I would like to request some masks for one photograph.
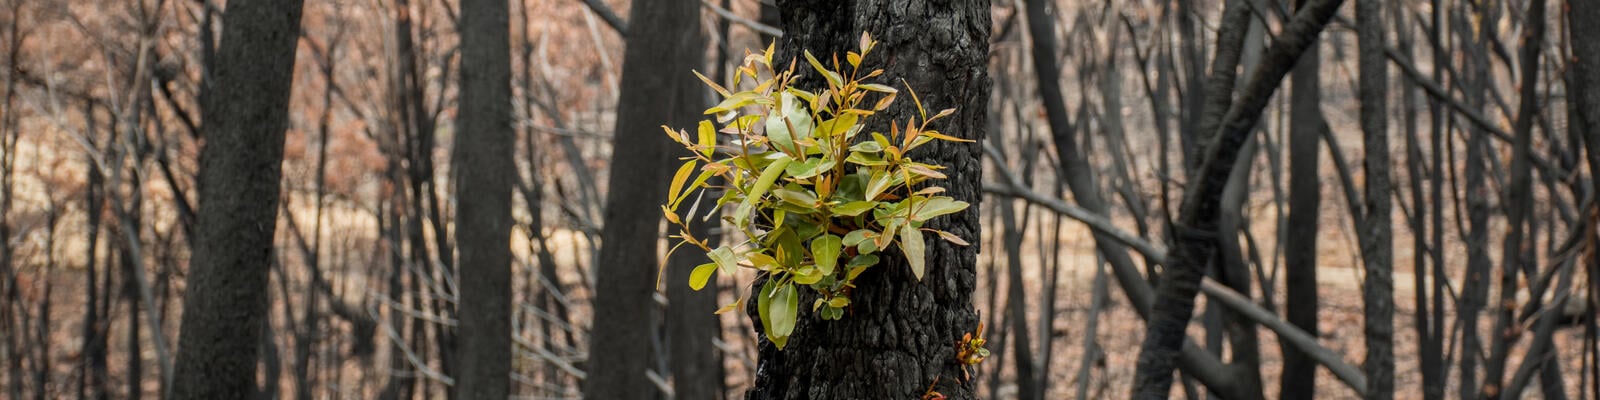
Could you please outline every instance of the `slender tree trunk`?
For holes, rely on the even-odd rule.
[[[1388,89],[1387,62],[1383,53],[1386,46],[1381,1],[1362,0],[1356,2],[1358,35],[1359,111],[1360,123],[1364,132],[1365,162],[1365,200],[1363,209],[1366,214],[1361,246],[1366,272],[1362,287],[1363,294],[1366,355],[1364,367],[1368,383],[1365,399],[1386,400],[1394,398],[1394,314],[1390,155],[1387,121],[1387,93]]]
[[[466,0],[461,5],[461,37],[462,55],[460,111],[457,117],[459,136],[452,157],[455,169],[459,254],[463,272],[460,276],[459,308],[468,312],[459,313],[461,334],[455,353],[461,358],[455,388],[458,399],[505,399],[509,393],[513,350],[511,341],[512,287],[510,232],[513,221],[511,214],[511,188],[517,174],[514,161],[515,133],[512,127],[511,76],[508,5],[507,0]]]
[[[1478,378],[1480,355],[1483,351],[1478,329],[1478,321],[1487,302],[1490,285],[1488,281],[1492,262],[1488,254],[1489,208],[1488,200],[1491,196],[1486,186],[1485,162],[1490,162],[1488,132],[1475,125],[1468,129],[1467,147],[1464,172],[1468,225],[1465,240],[1468,249],[1467,264],[1458,311],[1459,321],[1463,334],[1458,396],[1463,399],[1477,398],[1481,389]],[[1468,71],[1464,86],[1468,107],[1481,111],[1485,103],[1485,85],[1489,84],[1487,33],[1480,33],[1478,37],[1470,39],[1477,44],[1468,46]],[[1458,16],[1457,24],[1465,24],[1464,17]]]
[[[700,32],[700,2],[693,0],[659,0],[635,3],[632,8],[617,113],[618,117],[607,195],[594,303],[595,323],[592,332],[584,396],[589,399],[644,399],[656,396],[657,389],[645,376],[656,350],[651,348],[658,308],[652,297],[656,290],[661,213],[654,205],[665,196],[665,182],[670,181],[673,143],[661,133],[661,125],[677,128],[689,127],[700,118],[706,99],[700,83],[692,79],[691,70],[702,64],[705,47]],[[686,285],[686,282],[666,282],[671,285]]]
[[[302,0],[274,2],[235,2],[227,6],[217,67],[203,110],[206,143],[201,153],[199,178],[200,210],[187,287],[172,399],[246,398],[256,394],[256,365],[268,307],[267,281],[275,231],[284,140]]]
[[[1320,131],[1325,126],[1320,108],[1321,102],[1319,77],[1321,59],[1319,46],[1312,46],[1301,58],[1292,73],[1288,147],[1289,171],[1289,209],[1284,233],[1285,317],[1288,322],[1313,335],[1319,335],[1317,268],[1317,250],[1321,203],[1320,146]],[[1316,365],[1304,352],[1284,343],[1280,396],[1286,399],[1311,399],[1315,390]],[[1298,0],[1296,8],[1303,8],[1308,1]]]

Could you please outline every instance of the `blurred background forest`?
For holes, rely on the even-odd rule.
[[[1600,106],[1577,99],[1600,94],[1600,83],[1579,76],[1583,47],[1600,41],[1581,13],[1591,0],[1395,0],[1381,3],[1384,141],[1362,133],[1355,4],[1345,5],[1282,84],[1250,132],[1220,198],[1216,257],[1207,265],[1183,363],[1220,367],[1209,374],[1185,367],[1172,394],[1189,398],[1360,398],[1371,326],[1393,331],[1394,397],[1600,399],[1596,310]],[[982,222],[975,301],[992,354],[974,376],[982,397],[1000,399],[1124,398],[1130,396],[1157,264],[1166,259],[1186,187],[1200,166],[1218,67],[1239,75],[1239,93],[1302,0],[994,1],[988,63],[992,87],[984,152]],[[171,383],[196,215],[202,100],[226,3],[213,0],[0,0],[0,399],[161,397]],[[443,398],[454,381],[458,309],[455,149],[462,50],[457,3],[449,0],[314,0],[305,2],[296,55],[269,293],[271,303],[257,376],[265,398]],[[781,8],[767,0],[698,0],[698,18],[645,22],[626,0],[511,0],[509,10],[515,167],[512,204],[512,395],[532,399],[583,398],[597,320],[626,321],[650,351],[635,355],[663,399],[740,398],[753,385],[759,341],[744,313],[712,313],[749,289],[750,270],[692,293],[670,276],[654,292],[614,294],[650,304],[638,315],[595,315],[596,286],[609,203],[627,202],[655,218],[666,187],[607,188],[607,175],[675,167],[677,163],[613,159],[613,142],[661,132],[617,133],[626,44],[664,27],[698,30],[697,71],[726,86],[741,59],[782,35]],[[1367,314],[1370,270],[1392,283],[1392,320]],[[720,100],[688,71],[661,68],[642,80],[703,90],[704,109]],[[665,238],[632,244],[632,251],[665,253]],[[646,280],[657,276],[653,257],[630,267]]]

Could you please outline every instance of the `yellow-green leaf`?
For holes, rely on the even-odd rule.
[[[831,208],[832,213],[836,215],[849,216],[857,216],[864,212],[872,209],[877,205],[877,201],[855,201],[835,206]]]
[[[716,263],[707,263],[695,267],[690,276],[689,284],[692,290],[698,291],[704,288],[712,275],[718,268]]]
[[[872,176],[866,188],[865,200],[874,200],[882,193],[889,188],[892,178],[887,173],[880,171],[875,171]]]
[[[682,165],[674,175],[669,187],[669,198],[674,200],[669,208],[675,211],[679,203],[676,199],[680,198],[683,187],[696,164],[696,160],[689,160]]]
[[[929,199],[919,205],[915,210],[915,214],[913,220],[920,222],[929,220],[936,217],[961,211],[965,209],[970,205],[967,202],[959,201],[947,196],[938,196]]]
[[[703,119],[698,126],[698,143],[701,148],[700,152],[704,156],[709,157],[714,153],[717,142],[715,128],[711,122]]]
[[[737,267],[737,258],[732,249],[724,245],[710,251],[706,254],[724,274],[731,274],[735,272]]]
[[[925,258],[925,244],[920,231],[909,224],[900,225],[899,237],[900,236],[900,246],[915,277],[920,281],[924,276],[926,271]]]
[[[786,166],[793,160],[789,157],[780,155],[780,157],[769,164],[762,172],[746,197],[737,208],[734,217],[736,225],[742,228],[746,226],[754,204],[770,189],[772,184],[783,171]]]

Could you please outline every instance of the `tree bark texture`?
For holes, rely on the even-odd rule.
[[[982,168],[979,143],[935,142],[910,155],[922,161],[946,166],[949,179],[941,183],[952,197],[975,204],[966,210],[930,221],[926,227],[951,232],[975,244],[967,247],[932,240],[927,249],[927,274],[919,283],[902,258],[890,251],[880,263],[859,276],[850,311],[839,321],[821,321],[804,306],[786,349],[780,351],[762,336],[755,388],[746,394],[748,399],[918,399],[931,388],[950,399],[975,399],[975,381],[969,379],[956,357],[958,340],[978,327],[971,296],[976,284],[975,266],[980,232],[978,208]],[[855,48],[863,30],[880,42],[875,52],[863,62],[863,68],[883,68],[886,74],[874,80],[900,87],[902,82],[915,91],[930,114],[954,106],[957,112],[932,126],[944,133],[981,142],[985,134],[990,82],[987,70],[988,42],[991,25],[988,1],[867,0],[848,2],[821,0],[779,0],[784,32],[775,61],[786,64],[808,50],[822,60]],[[918,115],[903,86],[899,101],[867,123],[867,130],[888,132],[888,122],[904,123]],[[825,85],[817,75],[806,71],[799,85],[813,90]],[[809,305],[814,296],[808,293],[799,302]],[[751,305],[746,312],[755,320],[757,310]]]
[[[456,235],[461,271],[459,278],[459,327],[455,354],[458,358],[455,392],[459,399],[504,399],[509,394],[512,352],[511,306],[512,286],[510,231],[514,221],[511,214],[511,187],[518,174],[514,161],[515,135],[512,125],[511,78],[508,8],[507,0],[462,0],[460,13],[461,59],[459,114],[457,118],[458,136],[453,152],[457,208]],[[451,257],[441,249],[441,258]]]
[[[257,395],[256,370],[268,307],[267,287],[278,208],[281,168],[302,0],[272,1],[246,0],[229,2],[226,8],[217,65],[203,108],[205,144],[201,151],[198,184],[200,206],[185,298],[172,399],[245,399]]]
[[[660,126],[686,129],[701,119],[706,99],[703,86],[690,73],[703,62],[705,44],[699,32],[700,1],[694,0],[659,0],[637,2],[632,6],[618,108],[618,116],[605,211],[594,304],[595,315],[584,394],[587,399],[643,399],[655,397],[657,390],[645,375],[653,357],[652,340],[656,328],[651,325],[659,311],[652,297],[656,289],[658,265],[657,245],[660,238],[662,216],[656,205],[665,197],[675,151],[682,151],[662,133]],[[687,285],[686,280],[666,284]]]
[[[1386,46],[1381,2],[1374,0],[1357,0],[1358,62],[1359,85],[1358,90],[1360,124],[1364,133],[1365,158],[1364,225],[1360,245],[1366,268],[1362,289],[1364,301],[1364,330],[1367,348],[1364,366],[1368,384],[1366,398],[1374,400],[1393,399],[1395,374],[1394,341],[1393,249],[1391,207],[1390,151],[1387,128],[1387,61],[1383,53]]]

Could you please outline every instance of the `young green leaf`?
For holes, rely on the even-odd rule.
[[[689,284],[692,290],[698,291],[705,287],[712,275],[718,268],[716,263],[707,263],[698,266],[691,272]]]
[[[776,336],[786,337],[793,333],[797,317],[798,297],[796,287],[792,284],[786,284],[776,289],[770,304],[772,308],[769,312],[771,316],[773,332]]]
[[[877,205],[877,201],[855,201],[832,207],[831,210],[835,215],[848,216],[854,217],[859,215],[864,212],[872,209]]]
[[[840,255],[842,243],[842,239],[836,235],[827,234],[813,240],[811,244],[811,250],[814,262],[818,269],[825,275],[831,275],[834,271]]]
[[[737,208],[734,217],[735,226],[744,227],[748,220],[754,204],[770,189],[772,184],[781,174],[792,159],[787,156],[781,156],[766,167],[753,185],[743,201]]]

